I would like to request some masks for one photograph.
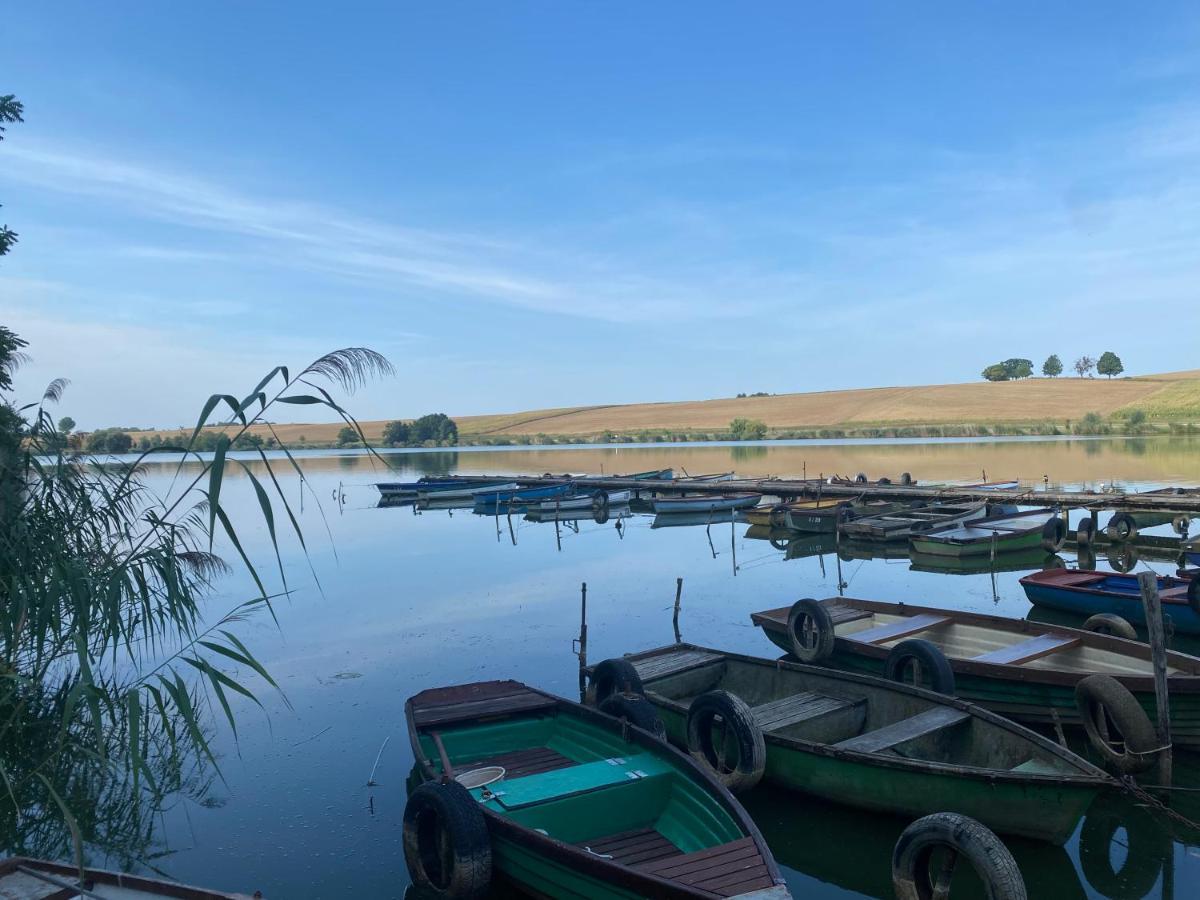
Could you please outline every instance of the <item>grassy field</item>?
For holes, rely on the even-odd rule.
[[[1038,378],[1027,380],[786,394],[763,397],[546,409],[496,415],[455,417],[462,438],[499,438],[543,434],[594,437],[606,431],[626,435],[642,431],[709,432],[725,430],[736,417],[762,420],[771,430],[834,428],[850,431],[868,427],[965,425],[994,426],[1076,422],[1089,411],[1106,418],[1120,417],[1134,409],[1144,409],[1152,422],[1200,421],[1200,370],[1118,379]],[[278,436],[289,444],[333,442],[340,424],[287,424],[274,426]],[[379,441],[385,421],[361,422],[369,439]]]

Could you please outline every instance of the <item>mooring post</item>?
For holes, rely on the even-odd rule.
[[[673,627],[676,644],[682,642],[679,624],[679,619],[681,607],[681,598],[683,579],[682,577],[677,577],[676,590],[673,615]]]
[[[1149,642],[1151,646],[1157,716],[1157,730],[1158,742],[1161,749],[1158,760],[1159,774],[1159,784],[1170,786],[1172,777],[1172,759],[1166,649],[1161,603],[1158,588],[1158,574],[1152,571],[1138,572],[1138,581],[1145,613]]]
[[[736,511],[733,509],[730,510],[731,517],[730,521],[731,527],[731,548],[733,575],[736,577],[738,569],[736,558],[736,542],[735,529]]]
[[[587,641],[587,587],[586,582],[581,582],[581,622],[579,635],[577,655],[579,668],[578,676],[579,684],[580,701],[584,702],[586,695]]]
[[[511,502],[506,505],[506,517],[510,534],[510,538],[514,547],[516,546],[515,533],[512,522],[512,505]]]
[[[560,504],[560,500],[557,496],[555,499],[555,527],[557,550],[561,553],[561,537],[559,520]]]

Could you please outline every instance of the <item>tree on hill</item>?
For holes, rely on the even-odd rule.
[[[1056,377],[1062,374],[1063,369],[1063,365],[1057,354],[1052,354],[1047,358],[1042,367],[1042,375],[1049,377]]]
[[[1123,365],[1119,357],[1114,353],[1110,351],[1104,351],[1096,364],[1096,369],[1099,374],[1104,375],[1110,378],[1123,372],[1124,370]]]
[[[1087,377],[1096,364],[1095,360],[1085,354],[1074,362],[1073,367],[1080,378]]]
[[[119,454],[128,452],[132,448],[133,439],[127,432],[117,429],[108,428],[99,430],[88,435],[85,447],[88,453],[100,453]]]
[[[59,419],[58,430],[64,434],[70,434],[76,426],[75,420],[69,416],[65,416]]]
[[[385,446],[404,446],[408,444],[409,438],[409,428],[408,424],[402,421],[394,421],[387,423],[383,431],[382,441]]]
[[[1033,364],[1031,360],[1020,358],[1010,358],[1002,363],[1003,366],[1010,379],[1020,379],[1030,377],[1033,373]]]
[[[347,426],[340,428],[337,437],[337,446],[342,447],[355,442],[358,440],[358,435],[354,428]]]
[[[458,430],[455,422],[443,413],[424,415],[410,424],[410,443],[423,444],[430,441],[440,444],[456,445],[458,438]]]
[[[981,373],[984,379],[995,382],[1009,380],[1009,374],[1002,362],[988,366]]]

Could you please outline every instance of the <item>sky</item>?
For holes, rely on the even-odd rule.
[[[977,380],[984,365],[1006,358],[1119,354],[1130,374],[1196,369],[1200,278],[1200,14],[1194,5],[1063,4],[860,3],[231,3],[184,4],[154,2],[10,4],[0,18],[0,94],[16,93],[27,112],[0,145],[0,217],[21,239],[0,265],[0,321],[31,341],[17,398],[35,400],[52,377],[72,381],[60,407],[83,427],[191,425],[209,393],[245,394],[276,363],[297,367],[338,346],[369,346],[389,356],[397,372],[348,401],[360,419],[498,412],[535,408]]]

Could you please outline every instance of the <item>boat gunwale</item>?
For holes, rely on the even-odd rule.
[[[1042,634],[1051,633],[1080,639],[1083,646],[1133,657],[1145,662],[1151,662],[1151,648],[1142,642],[1059,625],[965,611],[848,597],[831,597],[819,602],[834,602],[869,611],[895,615],[932,614],[951,617],[951,623],[987,627],[1007,633],[1027,634],[1030,628]],[[1044,683],[1071,687],[1089,673],[997,663],[981,662],[968,658],[945,655],[954,671],[1006,680]],[[1182,671],[1169,675],[1169,689],[1188,693],[1200,693],[1200,658],[1174,650],[1167,650],[1167,663]],[[884,660],[892,648],[854,640],[851,636],[835,635],[835,649]],[[751,613],[751,622],[765,631],[786,632],[788,606]],[[1142,675],[1110,674],[1130,690],[1142,692],[1154,691],[1153,673]]]
[[[625,660],[633,661],[680,649],[687,649],[716,654],[723,658],[758,666],[844,680],[876,688],[883,686],[938,705],[949,706],[981,719],[1035,745],[1078,771],[1078,774],[1020,772],[911,759],[880,753],[864,752],[767,732],[763,733],[764,740],[792,750],[901,770],[970,778],[991,783],[1034,784],[1107,787],[1116,785],[1116,780],[1083,758],[1024,726],[968,701],[905,684],[867,675],[819,666],[811,666],[782,659],[773,660],[709,648],[684,642],[625,656]],[[656,693],[654,698],[686,716],[687,706]],[[645,686],[648,695],[653,692],[654,679],[649,679]]]
[[[727,788],[693,759],[673,746],[625,720],[618,720],[595,709],[523,683],[513,681],[529,691],[555,701],[552,712],[579,718],[671,760],[678,772],[700,786],[721,805],[747,837],[752,839],[775,889],[787,886],[767,842],[751,816]],[[589,853],[585,850],[522,825],[508,816],[481,805],[488,828],[536,853],[602,881],[637,891],[654,890],[646,896],[698,898],[714,897],[712,893]],[[405,701],[405,718],[415,762],[421,771],[424,782],[435,782],[439,777],[420,744],[418,727],[415,723],[413,701],[419,692]],[[546,709],[531,712],[518,712],[478,717],[454,724],[461,726],[471,722],[545,715]]]
[[[153,896],[172,897],[178,900],[251,900],[251,894],[220,891],[181,883],[100,869],[84,867],[83,872],[89,879],[103,884],[145,892]],[[80,873],[80,868],[69,864],[23,856],[11,856],[0,860],[0,879],[16,872],[23,866],[33,870],[45,870],[49,875],[77,878]],[[65,895],[61,889],[47,897],[69,896],[76,897],[77,891]]]
[[[1043,587],[1110,598],[1115,596],[1133,602],[1140,602],[1140,596],[1105,589],[1082,584],[1065,583],[1064,576],[1078,574],[1081,570],[1058,568],[1034,572],[1019,579],[1019,583],[1024,588],[1027,583]],[[1165,590],[1188,588],[1191,579],[1156,573],[1158,577],[1161,603],[1165,605],[1176,605],[1191,608],[1186,596],[1164,596]],[[1136,574],[1113,572],[1105,570],[1095,570],[1087,574],[1098,576],[1106,580],[1110,577],[1121,577],[1130,578],[1136,581]]]

